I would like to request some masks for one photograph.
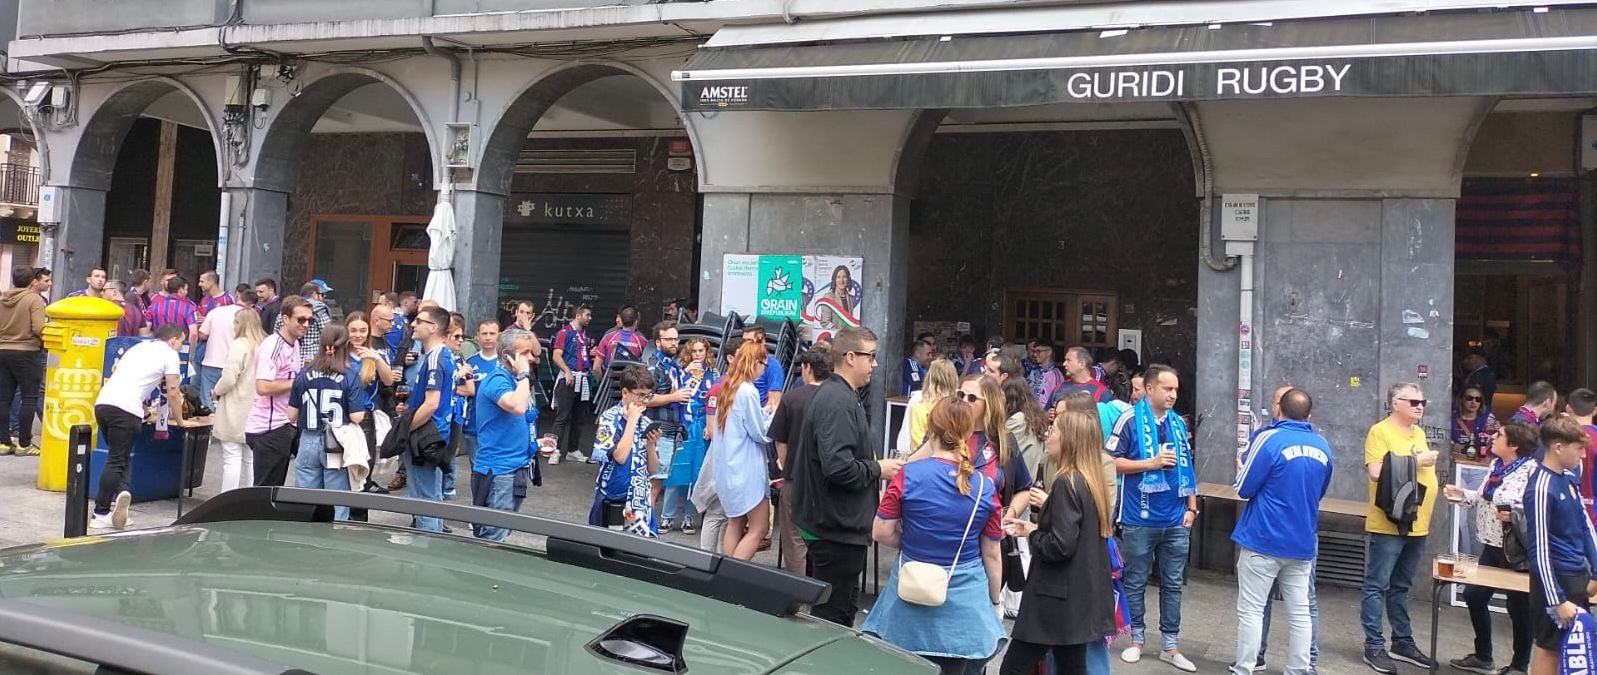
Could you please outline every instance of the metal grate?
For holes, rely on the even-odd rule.
[[[524,150],[519,154],[515,170],[516,174],[632,174],[637,172],[637,151],[632,149],[586,150]]]
[[[1316,565],[1316,583],[1346,588],[1360,588],[1363,581],[1365,566],[1366,535],[1331,531],[1327,531],[1322,527],[1318,537],[1319,549]]]

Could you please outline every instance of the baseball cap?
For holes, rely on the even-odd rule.
[[[309,283],[318,287],[319,290],[323,293],[331,293],[334,289],[323,280],[324,279],[312,279]]]

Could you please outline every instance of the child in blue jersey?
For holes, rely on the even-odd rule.
[[[1531,663],[1531,673],[1553,673],[1558,671],[1565,631],[1577,614],[1588,610],[1593,577],[1597,572],[1597,533],[1581,500],[1574,471],[1584,456],[1588,437],[1578,424],[1565,418],[1554,418],[1543,424],[1539,431],[1546,456],[1531,478],[1524,495],[1530,588],[1532,637],[1535,645]]]
[[[300,444],[295,466],[295,486],[350,491],[349,475],[343,467],[341,457],[329,461],[326,437],[330,427],[360,423],[367,413],[369,403],[356,371],[351,369],[347,332],[342,325],[330,324],[322,332],[318,356],[294,380],[288,402],[288,417],[295,421],[300,432]],[[335,507],[335,519],[346,520],[350,517],[348,507]],[[340,448],[334,454],[343,454]]]
[[[651,477],[659,470],[655,447],[659,434],[643,414],[655,388],[654,378],[647,370],[636,366],[626,366],[618,376],[622,400],[601,414],[597,423],[592,456],[600,465],[594,502],[589,515],[589,525],[619,529],[645,537],[658,537],[653,511]]]

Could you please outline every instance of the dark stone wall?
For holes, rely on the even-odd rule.
[[[633,193],[632,256],[628,300],[641,308],[646,324],[659,320],[661,306],[670,298],[689,296],[696,287],[698,202],[695,173],[667,171],[667,138],[529,139],[529,149],[636,149],[638,170],[632,174],[517,175],[512,190],[519,192],[577,193]],[[283,268],[291,289],[308,278],[311,217],[324,214],[400,215],[429,216],[436,204],[425,137],[418,133],[387,133],[383,134],[315,134],[307,145],[294,192],[290,195]],[[514,208],[514,200],[507,200],[507,208]]]
[[[300,165],[295,189],[289,196],[287,224],[285,232],[282,288],[296,289],[309,278],[310,225],[313,216],[330,214],[400,216],[430,216],[436,203],[436,193],[432,188],[431,160],[425,135],[420,133],[313,134],[306,146]]]
[[[633,174],[517,174],[511,184],[514,192],[632,194],[631,257],[627,301],[637,306],[642,313],[641,325],[648,326],[660,320],[663,305],[672,298],[691,296],[696,289],[699,210],[695,171],[673,172],[666,168],[670,138],[648,137],[640,138],[570,139],[529,139],[527,149],[546,150],[585,149],[635,149],[638,169]],[[596,324],[609,324],[613,317],[613,308],[601,307],[595,309]],[[515,206],[510,199],[506,208]]]
[[[938,134],[931,140],[910,222],[910,280],[906,331],[917,321],[971,321],[973,332],[982,337],[1002,331],[1004,291],[1020,288],[1116,291],[1120,302],[1119,328],[1143,330],[1143,363],[1160,358],[1190,377],[1195,365],[1197,286],[1197,219],[1200,203],[1194,196],[1194,175],[1184,137],[1177,129],[1116,131]]]

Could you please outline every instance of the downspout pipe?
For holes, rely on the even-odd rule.
[[[462,89],[462,63],[459,57],[451,51],[438,47],[431,36],[422,36],[422,47],[427,54],[444,59],[449,63],[452,91],[449,121],[452,125],[460,122],[460,100]],[[453,178],[440,160],[436,169],[441,179],[442,187],[439,198],[444,201],[452,201]]]
[[[1206,139],[1201,129],[1196,108],[1190,104],[1177,104],[1174,108],[1188,137],[1200,175],[1198,180],[1201,202],[1199,217],[1199,236],[1200,258],[1211,269],[1217,272],[1227,272],[1238,267],[1238,258],[1232,255],[1223,259],[1215,257],[1213,238],[1213,165]]]

